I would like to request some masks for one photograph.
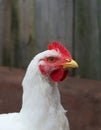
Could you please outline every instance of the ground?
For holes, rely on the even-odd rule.
[[[91,80],[76,78],[72,78],[68,77],[66,80],[60,83],[59,84],[59,88],[61,93],[62,103],[65,109],[68,110],[67,114],[69,121],[71,130],[100,130],[101,128],[101,81]],[[21,83],[24,76],[25,72],[24,70],[11,68],[5,67],[0,67],[0,113],[18,112],[20,110],[22,102],[21,103],[22,93],[22,88]]]

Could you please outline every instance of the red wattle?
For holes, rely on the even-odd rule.
[[[68,73],[68,70],[65,70],[64,73],[63,78],[62,76],[61,81],[63,81],[66,77]]]
[[[63,68],[60,68],[54,71],[50,74],[51,79],[56,82],[61,81],[65,79],[68,73],[68,70],[65,71]]]

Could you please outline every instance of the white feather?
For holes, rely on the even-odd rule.
[[[66,112],[63,108],[61,104],[60,95],[57,87],[57,83],[55,83],[48,78],[50,77],[44,77],[40,72],[38,66],[40,64],[39,60],[47,56],[51,56],[52,55],[57,56],[55,55],[59,56],[59,55],[56,51],[52,50],[48,50],[39,54],[33,59],[28,67],[26,74],[23,80],[23,101],[21,110],[19,113],[15,113],[5,114],[0,115],[0,130],[69,130],[68,120],[67,119],[65,115],[65,111]]]

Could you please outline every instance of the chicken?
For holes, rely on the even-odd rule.
[[[34,57],[29,65],[22,83],[23,88],[22,107],[19,113],[15,113],[3,114],[0,115],[0,130],[69,130],[69,126],[68,121],[65,115],[66,111],[64,109],[61,104],[61,101],[59,91],[57,87],[57,83],[60,81],[64,80],[68,74],[68,69],[70,68],[74,68],[78,67],[78,64],[73,60],[71,54],[62,44],[55,41],[48,45],[48,50],[44,51],[45,52],[40,53]]]

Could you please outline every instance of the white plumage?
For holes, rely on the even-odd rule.
[[[60,95],[57,86],[57,82],[54,82],[47,73],[46,77],[42,74],[39,68],[39,65],[44,65],[45,63],[43,59],[50,56],[54,57],[60,57],[60,53],[55,50],[48,50],[39,54],[33,59],[29,65],[22,83],[23,87],[23,92],[22,107],[19,113],[15,113],[3,114],[0,115],[0,130],[69,130],[68,120],[67,119],[65,115],[65,111],[61,104]]]

